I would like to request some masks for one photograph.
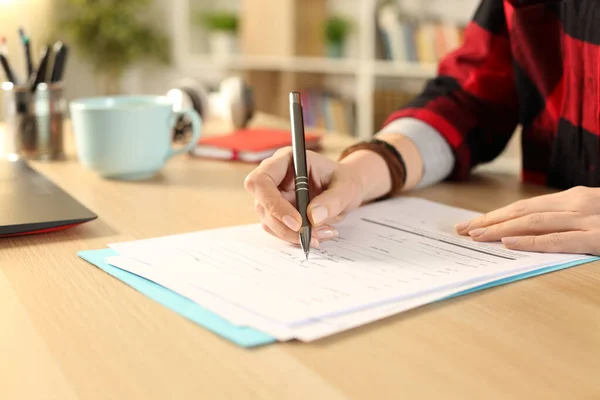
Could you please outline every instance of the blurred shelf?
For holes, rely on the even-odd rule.
[[[354,121],[356,136],[363,139],[372,138],[375,115],[385,111],[375,109],[376,91],[385,91],[411,95],[419,92],[422,88],[422,81],[434,78],[437,74],[437,64],[393,61],[374,58],[385,51],[383,33],[380,22],[381,0],[281,0],[277,1],[261,0],[230,0],[218,2],[206,0],[170,0],[173,18],[174,57],[177,61],[178,72],[216,82],[231,73],[250,71],[255,72],[286,72],[280,79],[274,74],[249,74],[249,78],[259,82],[264,106],[275,113],[286,115],[286,108],[276,106],[282,102],[280,97],[288,90],[279,90],[281,86],[315,87],[319,86],[353,99],[355,104]],[[280,54],[276,56],[236,55],[225,58],[216,57],[207,53],[211,48],[209,37],[205,32],[192,24],[191,16],[194,8],[213,8],[233,10],[242,13],[246,21],[245,28],[240,30],[239,50],[245,49],[246,54]],[[305,57],[297,54],[316,54],[310,45],[316,39],[315,31],[303,29],[301,35],[296,28],[322,15],[324,1],[328,13],[344,15],[356,24],[350,43],[352,51],[346,52],[351,58]],[[405,13],[419,17],[419,23],[430,19],[465,25],[475,11],[480,0],[432,0],[427,2],[403,1],[401,7]],[[429,48],[419,49],[430,39],[439,40],[439,26],[428,26],[428,30],[415,32],[415,49],[430,53]],[[265,20],[264,10],[265,6],[274,7],[272,12],[280,17],[273,21]],[[457,40],[451,31],[443,30],[446,47]],[[296,6],[311,3],[314,8]],[[440,48],[434,46],[436,56]]]
[[[265,70],[312,73],[355,75],[359,73],[359,65],[366,65],[354,59],[337,59],[321,57],[291,57],[269,56],[233,56],[226,58],[213,57],[206,55],[193,55],[190,61],[194,68],[207,69],[230,69],[253,70]],[[414,62],[400,62],[379,60],[371,62],[373,75],[379,77],[420,78],[427,79],[435,76],[437,71],[437,64],[425,64]]]
[[[357,61],[350,59],[337,59],[321,57],[292,57],[270,56],[234,56],[226,58],[213,57],[204,55],[196,55],[191,57],[191,61],[194,67],[214,69],[241,69],[282,71],[311,73],[342,74],[353,75],[357,73]]]
[[[374,75],[380,77],[416,78],[423,78],[425,79],[435,77],[437,72],[437,64],[426,64],[415,62],[399,62],[393,61],[381,60],[374,62]]]

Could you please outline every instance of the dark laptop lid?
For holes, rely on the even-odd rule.
[[[0,160],[0,236],[27,234],[45,232],[68,227],[95,219],[97,216],[39,173],[34,170],[23,160],[12,161]]]

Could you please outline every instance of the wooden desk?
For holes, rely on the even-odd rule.
[[[35,163],[35,167],[99,215],[100,219],[65,232],[0,240],[0,398],[7,399],[244,399],[412,399],[416,398],[473,399],[537,398],[542,399],[600,399],[600,264],[590,264],[425,307],[311,344],[285,343],[252,350],[240,349],[154,302],[76,256],[78,250],[104,248],[107,243],[231,225],[256,222],[252,202],[243,189],[243,179],[254,166],[192,159],[184,156],[175,159],[152,181],[132,183],[103,180],[80,166],[72,154],[67,162]],[[446,184],[414,194],[445,203],[485,211],[546,190],[518,184],[513,177],[484,175],[464,185]],[[325,142],[330,154],[336,154],[347,143],[330,136]]]

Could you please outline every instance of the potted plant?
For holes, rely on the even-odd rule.
[[[126,71],[135,64],[145,61],[157,61],[161,63],[168,63],[170,59],[169,40],[158,28],[162,24],[154,22],[148,11],[152,8],[152,0],[60,0],[62,4],[60,16],[56,21],[55,36],[64,36],[78,54],[90,63],[94,70],[99,89],[105,95],[121,93],[121,81]]]
[[[330,57],[339,58],[344,56],[344,48],[347,37],[351,29],[351,23],[348,19],[338,16],[332,16],[325,21],[324,34],[327,48],[327,52]]]
[[[237,14],[224,11],[215,11],[213,12],[206,12],[198,14],[198,21],[208,32],[209,50],[212,55],[216,57],[226,57],[236,52],[237,48],[237,36],[239,21]]]

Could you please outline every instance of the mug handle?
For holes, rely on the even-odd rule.
[[[178,111],[176,114],[184,115],[190,118],[192,122],[192,136],[189,142],[185,146],[181,148],[176,150],[171,148],[166,158],[167,160],[177,155],[191,151],[196,145],[201,135],[202,121],[200,116],[194,109],[190,109]]]

